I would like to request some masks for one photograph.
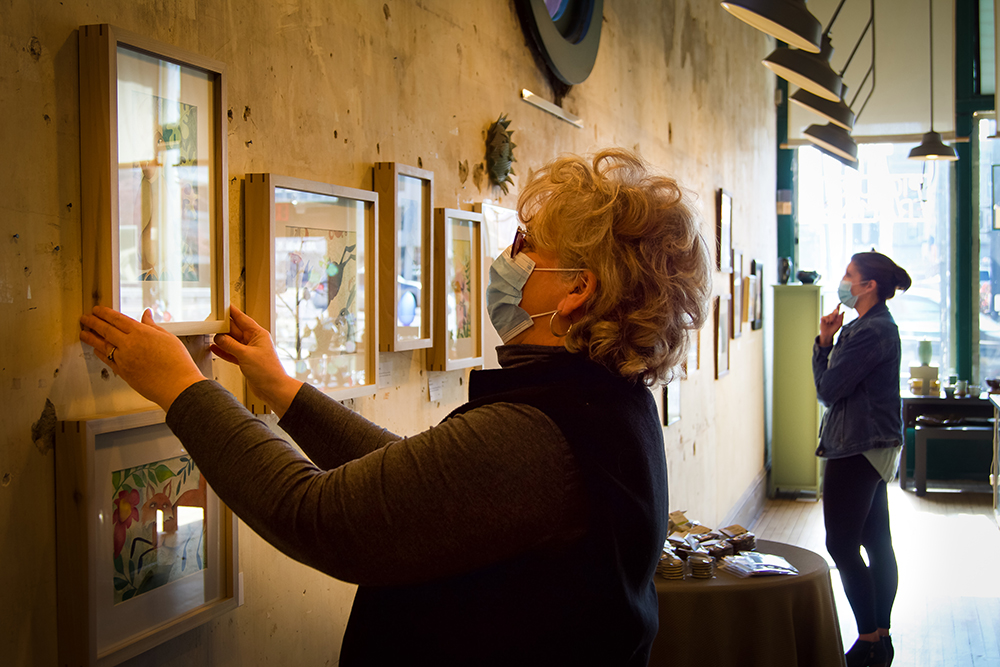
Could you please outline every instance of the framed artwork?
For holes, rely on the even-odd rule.
[[[434,249],[431,239],[433,196],[433,172],[393,162],[375,163],[372,181],[380,199],[378,229],[380,258],[379,273],[380,284],[379,297],[380,310],[379,349],[383,351],[400,351],[433,347],[433,300],[436,296],[431,288],[434,265]]]
[[[483,253],[482,214],[454,209],[436,208],[434,223],[434,251],[437,258],[432,286],[437,297],[435,301],[434,345],[427,355],[428,370],[450,370],[483,365],[483,344],[485,279],[483,272]]]
[[[56,510],[58,595],[57,606],[59,663],[81,665],[115,665],[239,606],[238,529],[234,516],[207,485],[197,466],[165,423],[162,410],[147,410],[118,416],[61,422],[57,430],[56,465]]]
[[[247,313],[271,333],[280,360],[288,373],[338,400],[373,394],[377,386],[378,352],[377,337],[378,325],[375,229],[378,210],[377,193],[267,173],[247,175],[245,184],[246,250],[247,273],[246,298]],[[246,406],[256,414],[265,414],[271,409],[248,389]]]
[[[473,205],[475,211],[483,214],[484,264],[483,269],[487,284],[492,262],[513,242],[516,230],[520,225],[517,210],[499,206],[487,201]],[[489,323],[484,329],[484,350],[483,369],[500,369],[495,348],[503,344],[493,325]]]
[[[751,302],[753,298],[753,294],[751,284],[755,277],[747,275],[743,276],[743,286],[742,290],[743,294],[743,304],[741,316],[741,323],[748,323],[751,310]]]
[[[685,364],[685,378],[691,371],[700,370],[701,339],[701,329],[688,332],[690,337],[687,358]]]
[[[743,291],[742,260],[742,253],[732,250],[732,272],[730,276],[730,281],[732,301],[730,329],[731,336],[734,340],[742,335]]]
[[[681,403],[680,405],[681,384],[678,378],[674,378],[671,382],[662,386],[663,420],[663,426],[669,426],[681,420]]]
[[[754,305],[752,312],[751,330],[761,330],[763,326],[763,265],[759,262],[753,261],[751,264],[751,273],[754,274],[755,279],[751,284],[755,294],[753,301]]]
[[[714,298],[715,342],[715,380],[725,376],[729,371],[729,341],[730,337],[729,328],[731,320],[731,300],[729,295],[723,295]]]
[[[221,63],[105,24],[82,26],[79,31],[81,144],[82,256],[84,308],[88,313],[95,304],[110,306],[137,320],[148,307],[158,325],[177,335],[211,334],[229,331],[227,147],[225,66]]]
[[[717,210],[716,227],[717,268],[720,272],[727,273],[732,270],[732,196],[723,189],[718,189],[716,197]]]

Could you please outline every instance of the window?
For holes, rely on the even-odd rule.
[[[976,371],[977,359],[973,359],[974,377],[981,378],[1000,376],[1000,214],[1000,150],[997,140],[990,138],[996,131],[995,113],[977,114],[976,129],[973,145],[973,165],[974,199],[977,203],[979,232],[978,287],[978,374]]]
[[[949,242],[950,166],[908,160],[911,144],[860,144],[858,170],[849,169],[809,146],[798,150],[797,189],[797,269],[819,271],[824,313],[833,310],[838,302],[837,288],[853,253],[874,249],[890,257],[909,273],[914,283],[907,293],[899,293],[887,303],[899,328],[902,346],[901,389],[909,377],[909,366],[918,364],[917,346],[920,340],[932,341],[932,364],[939,366],[941,378],[946,378],[953,365],[953,350],[949,344],[952,318]],[[855,311],[847,310],[847,320],[854,317]]]

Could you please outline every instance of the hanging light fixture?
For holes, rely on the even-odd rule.
[[[819,53],[812,53],[789,47],[780,47],[763,60],[763,64],[781,77],[822,98],[835,102],[842,97],[842,79],[831,67],[830,60],[834,51],[830,35],[830,31],[845,1],[841,0],[822,35]]]
[[[858,147],[848,131],[839,126],[829,123],[825,125],[814,124],[808,127],[804,133],[809,141],[856,164]]]
[[[814,144],[812,147],[828,157],[830,157],[844,165],[855,170],[858,170],[859,166],[857,159],[851,160],[826,149],[819,145]]]
[[[837,119],[827,116],[830,121],[826,126],[812,125],[804,133],[807,139],[814,144],[815,148],[839,161],[843,164],[856,170],[858,169],[857,145],[850,133],[854,123],[862,114],[874,91],[876,80],[875,73],[876,51],[876,32],[874,18],[874,0],[870,0],[870,20],[848,60],[849,64],[869,27],[872,31],[871,40],[871,60],[869,68],[861,82],[849,108],[841,99],[838,106],[821,98],[817,101],[833,106],[831,110],[840,113],[845,109],[849,115]],[[864,101],[856,115],[851,111],[870,76],[871,85]],[[845,122],[837,122],[837,120],[851,120],[849,128]],[[846,97],[846,85],[843,91]],[[817,111],[814,105],[811,110]],[[805,91],[798,91],[797,95]],[[841,76],[846,69],[846,64]]]
[[[954,149],[944,144],[940,134],[933,129],[934,124],[933,65],[933,0],[928,0],[930,9],[930,43],[929,47],[930,61],[930,131],[924,134],[922,143],[910,151],[909,159],[928,161],[957,161],[958,157]]]
[[[738,18],[765,33],[804,51],[815,53],[820,52],[821,42],[821,23],[807,10],[804,0],[729,0],[721,2],[722,7]]]
[[[790,96],[790,100],[806,109],[818,114],[829,122],[851,131],[856,120],[855,114],[845,101],[849,87],[841,83],[841,94],[838,100],[832,101],[819,96],[804,89],[800,89]],[[869,75],[873,73],[875,57],[874,6],[874,0],[872,0],[869,20],[861,34],[839,75],[842,79],[853,59],[862,41],[870,29],[872,30],[872,52],[871,65],[859,89],[863,87]],[[871,84],[874,88],[874,77]]]

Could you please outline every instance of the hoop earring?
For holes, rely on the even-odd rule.
[[[570,325],[567,330],[563,333],[557,333],[554,328],[554,318],[558,315],[558,311],[555,311],[550,318],[549,326],[551,332],[554,337],[561,338],[567,336],[571,331],[574,325],[571,321]]]

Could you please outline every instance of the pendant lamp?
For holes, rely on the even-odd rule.
[[[857,145],[847,130],[831,123],[824,125],[815,124],[808,127],[804,133],[808,140],[821,147],[854,163],[856,168],[858,150]]]
[[[853,129],[853,125],[855,121],[855,114],[843,100],[847,93],[847,87],[845,84],[842,88],[842,96],[838,101],[834,102],[820,97],[801,88],[790,96],[790,100],[819,115],[829,122],[849,131]]]
[[[842,79],[832,68],[830,60],[834,50],[830,35],[830,31],[845,1],[841,0],[822,36],[819,53],[812,53],[789,47],[779,47],[763,60],[763,64],[781,77],[822,98],[835,102],[842,97]]]
[[[820,52],[821,40],[821,23],[807,10],[804,0],[728,0],[721,2],[722,7],[738,18],[765,33],[804,51],[815,53]]]
[[[933,130],[934,123],[933,110],[934,105],[933,82],[933,0],[928,0],[930,9],[930,43],[929,47],[930,57],[930,131],[924,134],[922,143],[909,152],[909,159],[928,161],[957,161],[958,157],[954,149],[944,144],[940,134]]]
[[[851,107],[856,100],[857,94],[849,107],[845,101],[848,90],[848,85],[841,83],[841,94],[838,100],[834,101],[826,99],[804,89],[800,89],[790,96],[790,100],[804,108],[818,114],[829,122],[851,131],[856,120],[856,116]],[[843,77],[854,58],[860,45],[870,29],[872,30],[871,47],[872,52],[871,65],[864,79],[859,87],[859,92],[863,87],[869,75],[873,75],[875,58],[874,5],[874,0],[871,0],[871,8],[869,21],[860,35],[839,76]],[[874,89],[874,76],[871,83]]]
[[[850,160],[827,149],[819,145],[814,144],[812,147],[825,155],[832,158],[847,167],[858,170],[859,164],[857,160]]]

